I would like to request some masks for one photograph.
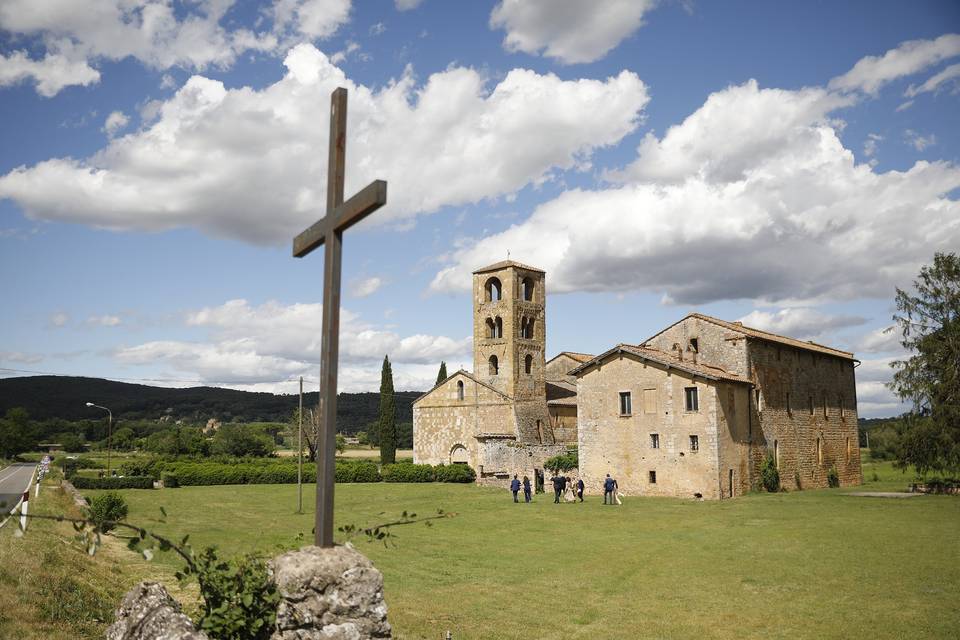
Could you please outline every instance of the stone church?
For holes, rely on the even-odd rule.
[[[769,453],[779,469],[782,485],[794,489],[827,486],[829,470],[835,469],[842,486],[861,483],[853,354],[694,313],[637,344],[620,344],[597,356],[565,351],[545,361],[545,272],[513,261],[503,261],[473,272],[474,372],[458,371],[413,402],[414,462],[434,464],[467,463],[477,471],[478,482],[502,484],[515,474],[539,480],[548,475],[543,462],[576,446],[579,452],[579,469],[571,474],[583,478],[589,492],[599,492],[607,472],[616,478],[624,494],[722,499],[741,495],[758,484],[760,465]]]

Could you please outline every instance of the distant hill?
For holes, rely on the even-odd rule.
[[[88,401],[111,408],[116,419],[136,420],[140,419],[155,420],[165,415],[192,423],[204,423],[211,417],[222,421],[261,422],[287,422],[298,404],[298,396],[248,392],[214,387],[168,388],[118,382],[95,378],[58,376],[34,376],[0,379],[0,416],[12,407],[24,407],[34,420],[58,418],[72,421],[100,417],[98,411],[84,406]],[[337,426],[339,431],[350,434],[361,430],[369,423],[378,419],[379,392],[359,393],[341,393],[338,398]],[[407,391],[395,393],[398,422],[412,422],[412,402],[423,392]],[[304,407],[317,406],[318,392],[304,393]]]

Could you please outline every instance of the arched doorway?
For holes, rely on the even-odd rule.
[[[451,449],[450,458],[451,464],[468,464],[469,462],[467,449],[461,444],[457,444]]]

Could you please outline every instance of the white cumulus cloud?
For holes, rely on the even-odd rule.
[[[861,59],[848,72],[831,80],[829,84],[830,89],[846,91],[859,90],[875,96],[884,85],[899,78],[915,74],[937,63],[960,55],[960,34],[947,34],[932,40],[914,40],[901,43],[897,48],[889,50],[881,56],[868,56]]]
[[[383,281],[380,277],[371,277],[356,280],[350,284],[348,291],[351,296],[357,298],[362,298],[371,295],[381,288]]]
[[[829,315],[815,309],[800,307],[791,307],[775,311],[754,310],[749,314],[739,319],[744,325],[762,330],[803,340],[816,340],[838,329],[862,325],[866,322],[866,318],[846,315]]]
[[[949,83],[960,77],[960,62],[949,66],[931,77],[919,86],[910,85],[905,93],[906,97],[914,97],[922,93],[932,92],[937,90],[943,85]],[[957,83],[951,82],[955,85]]]
[[[576,0],[502,0],[493,10],[490,17],[490,28],[506,30],[503,45],[507,51],[519,51],[535,55],[542,54],[565,64],[586,63],[600,59],[643,25],[643,16],[657,4],[654,0],[593,0],[587,3]]]
[[[207,330],[207,338],[197,341],[154,341],[116,350],[115,357],[120,363],[130,365],[161,365],[169,368],[173,375],[228,386],[290,392],[290,384],[302,375],[308,379],[317,377],[321,345],[322,305],[310,303],[282,304],[271,300],[257,306],[239,298],[216,306],[189,312],[184,320],[188,326]],[[440,360],[471,362],[472,337],[457,339],[419,334],[403,336],[365,321],[355,313],[342,308],[341,315],[339,387],[341,391],[375,390],[379,384],[380,363],[386,354],[394,365],[397,388],[426,389],[432,386]]]
[[[529,218],[501,232],[465,243],[453,251],[430,285],[435,292],[469,288],[471,270],[502,258],[508,248],[517,260],[546,269],[548,286],[552,292],[645,290],[662,293],[665,300],[688,304],[745,298],[765,304],[891,296],[894,285],[906,283],[933,254],[960,246],[960,203],[947,195],[960,186],[960,168],[948,162],[918,162],[905,171],[878,172],[868,164],[857,164],[853,153],[842,144],[830,111],[849,103],[819,88],[793,91],[760,88],[752,81],[710,95],[702,107],[659,139],[649,134],[640,145],[635,162],[611,176],[621,182],[605,188],[571,190],[537,207]]]
[[[381,221],[408,218],[449,205],[460,205],[512,194],[526,186],[551,180],[558,171],[587,168],[593,149],[614,144],[636,128],[648,99],[645,85],[635,74],[626,71],[604,80],[566,80],[516,68],[491,88],[474,69],[454,67],[432,75],[419,87],[411,73],[377,91],[353,83],[316,48],[305,43],[289,51],[284,78],[262,90],[226,88],[221,82],[194,75],[169,99],[156,106],[153,124],[109,142],[103,150],[86,159],[54,158],[30,167],[21,166],[0,178],[0,198],[13,198],[29,217],[89,224],[113,229],[154,230],[190,226],[212,234],[261,243],[282,243],[316,220],[325,207],[326,151],[329,126],[324,116],[332,89],[346,86],[350,92],[346,191],[349,195],[375,178],[385,178],[390,186],[388,205],[373,218]]]
[[[126,127],[130,121],[129,116],[120,111],[112,111],[106,119],[102,130],[111,138],[118,132]]]
[[[68,86],[84,86],[96,83],[100,80],[100,73],[88,65],[85,60],[72,60],[61,54],[49,54],[38,60],[31,59],[24,51],[15,51],[8,56],[0,54],[0,87],[12,85],[29,80],[35,83],[37,93],[45,97],[52,97]]]

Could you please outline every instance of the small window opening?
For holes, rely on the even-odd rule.
[[[838,396],[838,400],[839,414],[842,420],[845,416],[844,398],[843,395]]]
[[[494,324],[495,322],[494,333],[494,338],[501,339],[503,336],[503,321],[499,316],[495,318]]]
[[[493,319],[489,318],[485,321],[486,327],[486,338],[492,339],[496,337],[496,325]]]
[[[533,280],[528,277],[524,277],[521,282],[521,295],[523,300],[528,301],[533,301],[534,285]]]
[[[818,464],[823,464],[823,460],[822,441],[819,436],[816,440],[816,448],[817,460]]]
[[[777,440],[774,440],[774,458],[775,466],[778,470],[780,467],[779,446]]]
[[[699,451],[699,440],[698,435],[689,435],[690,447],[690,451]]]
[[[502,296],[502,286],[500,281],[497,277],[492,277],[486,281],[485,287],[486,299],[487,302],[495,302],[500,300]]]
[[[691,338],[689,341],[690,352],[691,351],[695,353],[699,353],[699,345],[698,338]]]
[[[808,397],[809,403],[809,413],[811,416],[814,415],[815,411],[814,404],[814,399],[812,395]]]
[[[826,418],[828,417],[828,407],[827,398],[826,394],[824,394],[822,399],[822,403],[823,417]]]
[[[695,387],[687,387],[685,390],[685,405],[686,411],[692,412],[696,412],[699,410],[698,397],[698,389]]]
[[[631,392],[619,392],[620,410],[620,416],[628,416],[632,414],[632,409]]]
[[[531,374],[533,358],[531,354],[527,354],[524,361],[525,363],[524,368],[527,375]]]
[[[786,410],[789,416],[792,416],[793,412],[792,413],[791,399],[791,395],[788,391],[785,396],[785,398]]]
[[[762,393],[760,389],[755,389],[755,400],[758,411],[763,412],[763,398]]]
[[[457,398],[460,402],[464,400],[464,385],[463,381],[457,381]]]
[[[656,449],[660,449],[660,443],[659,434],[655,433],[650,434],[650,442],[651,448]]]
[[[850,437],[846,437],[846,462],[849,463],[851,459],[851,444]]]
[[[520,333],[520,337],[526,339],[533,339],[534,335],[534,319],[532,318],[522,317],[521,320]]]
[[[498,359],[496,355],[491,355],[489,359],[489,375],[494,376],[498,375]]]
[[[648,473],[648,480],[650,484],[655,484],[657,483],[656,472],[657,471],[651,470]]]

